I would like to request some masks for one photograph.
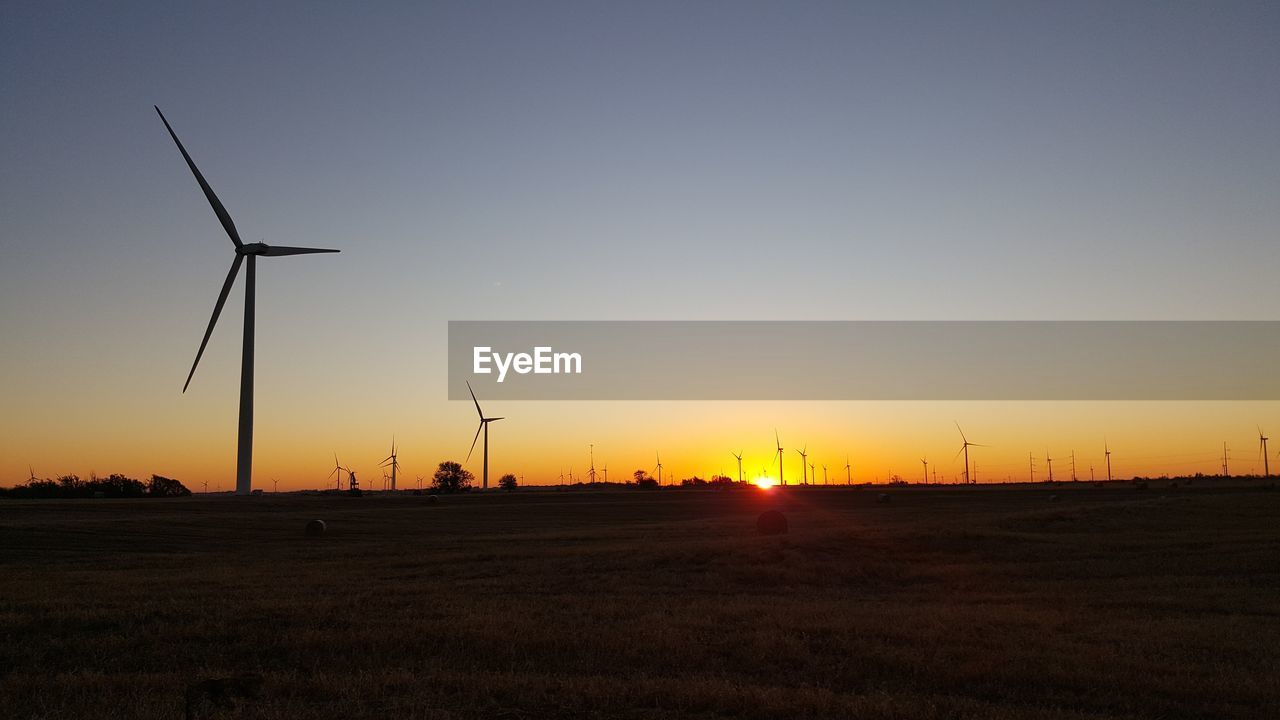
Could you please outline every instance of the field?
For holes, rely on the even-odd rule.
[[[230,705],[198,704],[196,718],[895,718],[1263,718],[1280,716],[1280,497],[1258,483],[1219,487],[1199,483],[1189,487],[1113,485],[899,488],[882,504],[875,489],[474,493],[431,501],[421,496],[202,498],[167,500],[0,501],[0,716],[22,718],[181,718],[192,683],[246,673],[262,675],[261,692]],[[757,536],[755,517],[769,507],[784,510],[792,528],[786,536]],[[305,537],[303,527],[313,517],[329,523],[324,537]]]

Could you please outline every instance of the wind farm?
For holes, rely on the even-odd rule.
[[[0,113],[0,247],[0,717],[28,720],[848,720],[1254,720],[1278,715],[1280,457],[1268,437],[1280,424],[1280,202],[1279,5],[1248,0],[1232,3],[242,3],[149,5],[23,3],[3,16],[5,113]]]

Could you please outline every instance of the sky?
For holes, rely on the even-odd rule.
[[[159,105],[249,242],[341,248],[342,254],[264,260],[258,264],[255,484],[286,489],[322,486],[335,452],[369,483],[395,434],[406,474],[429,476],[441,459],[464,459],[476,427],[473,406],[446,400],[446,329],[448,320],[807,319],[1275,319],[1280,293],[1280,6],[1268,2],[872,3],[703,2],[569,3],[130,3],[120,6],[11,1],[0,7],[0,471],[0,485],[67,473],[162,474],[212,489],[233,486],[242,292],[238,282],[188,392],[180,392],[233,250],[153,110]],[[787,448],[808,443],[819,466],[851,466],[855,481],[919,474],[925,455],[944,476],[962,474],[956,420],[985,448],[975,455],[979,479],[1026,478],[1029,452],[1056,459],[1075,451],[1081,476],[1109,443],[1118,473],[1217,472],[1224,440],[1235,472],[1259,471],[1257,425],[1280,437],[1280,402],[1221,403],[704,403],[514,402],[490,408],[492,474],[515,472],[532,484],[586,471],[589,444],[615,477],[662,462],[679,476],[737,471],[729,450],[745,449],[748,475],[769,463],[776,426]]]

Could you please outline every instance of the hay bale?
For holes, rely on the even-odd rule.
[[[879,504],[886,504],[890,502],[891,498],[890,494],[884,493],[879,493],[876,498],[876,502]]]
[[[1144,491],[1148,489],[1148,482],[1144,481],[1140,481],[1135,483],[1135,487],[1139,490],[1144,490]]]
[[[757,519],[756,527],[759,534],[766,535],[786,534],[789,528],[787,519],[782,513],[776,510],[769,510],[760,514]]]
[[[1057,494],[1054,494],[1049,496],[1049,501],[1052,502],[1057,502],[1061,499],[1060,498]]]
[[[428,495],[426,498],[426,503],[431,505],[438,504],[438,497],[435,495]]]
[[[317,537],[323,535],[327,529],[326,523],[322,520],[314,519],[308,522],[305,527],[305,534],[309,537]]]

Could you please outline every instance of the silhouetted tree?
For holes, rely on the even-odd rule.
[[[505,490],[515,490],[517,486],[517,479],[515,475],[508,473],[501,477],[498,482],[499,487]]]
[[[459,463],[452,461],[445,461],[440,463],[433,477],[432,484],[435,489],[441,492],[455,492],[465,489],[469,489],[474,478],[472,473],[462,468]]]
[[[148,495],[154,497],[185,497],[193,494],[180,481],[157,475],[153,475],[148,486]]]
[[[647,480],[651,480],[652,479],[645,470],[641,469],[640,470],[636,470],[633,474],[636,483],[641,483]]]

